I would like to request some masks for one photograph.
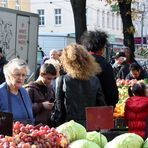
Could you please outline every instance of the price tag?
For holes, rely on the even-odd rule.
[[[101,106],[99,107],[86,107],[86,127],[88,131],[98,130],[105,129],[103,130],[107,129],[110,129],[114,128],[113,113],[113,107],[111,106]]]

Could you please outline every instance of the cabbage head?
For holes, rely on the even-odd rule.
[[[120,135],[114,138],[113,140],[106,144],[104,148],[141,148],[143,144],[144,141],[143,140],[140,136],[133,133],[127,133]]]
[[[69,148],[100,148],[100,146],[95,143],[85,139],[79,139],[81,140],[77,140],[71,143],[68,147]]]
[[[147,138],[144,143],[142,148],[148,148],[148,138]]]
[[[66,136],[69,142],[70,142],[80,139],[86,139],[86,135],[87,133],[85,127],[78,123],[72,120],[70,121],[65,123],[57,127],[56,130],[57,131],[60,133],[61,133]]]
[[[104,148],[104,147],[107,143],[107,138],[102,134],[99,132],[94,131],[90,132],[87,132],[86,139],[96,143],[97,144],[101,147]]]

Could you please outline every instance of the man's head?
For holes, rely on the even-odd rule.
[[[42,65],[40,69],[40,76],[39,77],[43,83],[43,84],[48,85],[50,85],[51,81],[56,77],[56,71],[55,67],[51,64],[48,64],[46,63]]]
[[[126,57],[124,53],[125,52],[117,52],[114,58],[115,58],[115,62],[118,64],[122,64],[125,60],[126,62]]]
[[[130,73],[134,79],[136,79],[140,76],[141,70],[141,66],[140,68],[139,64],[135,63],[132,63],[129,68],[130,72]]]
[[[105,32],[101,31],[87,31],[86,33],[85,31],[81,38],[81,43],[88,51],[95,52],[102,51],[107,43],[107,40],[108,36]]]
[[[49,58],[52,59],[59,60],[59,55],[57,50],[56,49],[52,49],[51,51],[50,49]]]

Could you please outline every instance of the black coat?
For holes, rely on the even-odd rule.
[[[148,78],[148,74],[146,70],[141,69],[141,72],[138,78],[137,79],[137,80],[141,80],[146,79]],[[131,80],[136,78],[133,78],[133,77],[130,72],[126,77],[126,79]]]
[[[59,111],[59,112],[63,114],[64,120],[61,121],[63,122],[73,120],[85,126],[85,122],[86,118],[85,113],[85,108],[87,107],[102,106],[106,105],[102,91],[99,79],[95,76],[93,77],[89,80],[82,80],[74,79],[68,75],[67,74],[63,76],[58,77],[60,78],[58,79],[57,80],[56,87],[56,91],[55,95],[56,101],[55,103],[56,107]]]
[[[3,56],[0,60],[0,83],[1,85],[4,81],[5,83],[5,77],[3,72],[3,68],[4,66],[7,62],[5,58]]]
[[[118,90],[114,76],[113,69],[111,65],[106,60],[103,56],[98,56],[94,54],[93,55],[98,63],[99,63],[102,69],[102,71],[98,76],[98,77],[100,80],[100,81],[102,88],[105,98],[105,100],[108,106],[115,106],[115,105],[118,101]]]

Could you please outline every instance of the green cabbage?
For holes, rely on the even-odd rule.
[[[95,143],[85,139],[79,139],[81,140],[77,140],[71,143],[68,147],[69,148],[100,148],[100,146]]]
[[[57,127],[56,130],[60,133],[61,133],[66,136],[69,141],[70,142],[80,139],[85,139],[86,137],[87,132],[86,131],[85,127],[78,123],[72,120],[70,121],[65,123]]]
[[[147,138],[144,143],[142,148],[148,148],[148,138]]]
[[[93,131],[91,132],[87,132],[87,134],[86,139],[96,143],[97,144],[101,147],[104,148],[104,147],[107,143],[107,138],[102,134],[99,132]]]
[[[104,148],[141,148],[143,144],[144,141],[143,140],[140,136],[133,133],[127,133],[120,135],[114,138],[113,140],[106,144]]]

